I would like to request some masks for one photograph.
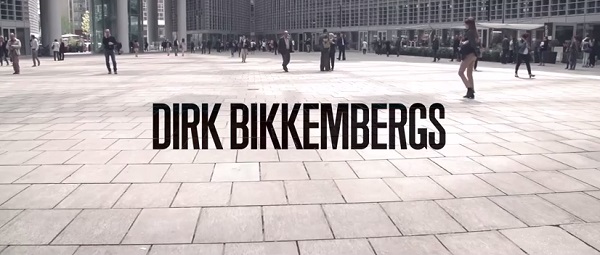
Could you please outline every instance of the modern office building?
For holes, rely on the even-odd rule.
[[[113,35],[122,45],[123,52],[129,52],[129,42],[136,40],[142,43],[144,38],[143,27],[143,21],[142,12],[143,4],[142,0],[91,0],[90,21],[90,33],[93,52],[102,52],[102,41],[104,30],[109,28]]]
[[[329,1],[313,0],[255,0],[256,18],[256,33],[272,38],[286,29],[292,33],[294,40],[314,39],[325,27],[331,31],[345,32],[350,41],[371,40],[378,38],[385,40],[404,36],[410,40],[418,40],[432,32],[445,38],[459,32],[466,18],[473,17],[479,22],[513,24],[541,24],[543,28],[533,33],[538,38],[546,34],[562,41],[570,39],[574,34],[594,33],[600,37],[600,1],[596,0],[401,0],[333,0]],[[486,39],[489,29],[483,29],[480,33]]]
[[[160,0],[154,1],[143,0],[143,13],[144,21],[143,19],[144,25],[143,23],[144,34],[148,38],[162,38],[162,39],[166,38],[165,29],[165,7],[164,0]],[[148,29],[149,21],[150,17],[150,23],[154,23],[150,26],[158,26],[158,35],[151,35]],[[156,5],[149,6],[148,4],[149,2]]]
[[[28,43],[30,34],[34,34],[39,36],[39,4],[37,0],[0,0],[0,30],[1,36],[8,38],[11,33],[15,34],[20,41]],[[25,47],[23,54],[30,54],[30,50],[29,47]]]

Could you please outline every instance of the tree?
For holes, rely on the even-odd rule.
[[[90,27],[90,20],[89,11],[86,11],[82,17],[82,21],[81,26],[82,32],[84,36],[89,37]]]
[[[73,26],[71,22],[68,17],[64,16],[61,18],[61,22],[62,32],[64,34],[68,34],[73,33]]]

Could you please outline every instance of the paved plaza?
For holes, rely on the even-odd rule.
[[[458,63],[432,63],[430,58],[348,54],[348,61],[336,61],[335,72],[319,72],[318,53],[293,53],[288,74],[281,70],[281,57],[265,53],[250,55],[246,64],[226,53],[206,55],[188,54],[183,58],[153,53],[136,57],[129,55],[118,56],[119,75],[107,75],[103,55],[68,57],[63,63],[42,59],[42,67],[30,68],[28,59],[22,60],[22,75],[12,75],[11,67],[0,67],[0,255],[21,254],[83,255],[96,254],[309,255],[532,254],[589,255],[600,253],[600,69],[564,70],[564,65],[533,66],[536,79],[515,79],[513,66],[481,62],[475,77],[476,100],[462,99],[466,91],[457,74]],[[447,116],[441,123],[447,132],[446,145],[442,150],[274,150],[228,150],[230,122],[225,111],[216,122],[225,150],[152,150],[152,103],[176,103],[403,103],[444,104]]]

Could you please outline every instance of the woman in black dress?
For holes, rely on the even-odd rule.
[[[479,38],[476,27],[474,18],[471,17],[464,21],[466,29],[465,36],[465,40],[461,43],[460,48],[460,53],[462,57],[462,61],[458,72],[460,77],[464,84],[467,89],[467,94],[463,97],[469,99],[474,99],[474,87],[473,72],[475,63],[478,57],[476,51]]]

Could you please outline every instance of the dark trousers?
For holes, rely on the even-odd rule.
[[[389,56],[391,52],[392,51],[388,48],[384,49],[386,50],[386,54],[388,58]]]
[[[433,58],[434,62],[441,59],[438,57],[438,53],[439,49],[432,49],[433,53]]]
[[[507,64],[509,60],[509,51],[508,49],[504,49],[502,50],[501,63],[503,64]]]
[[[281,53],[280,55],[282,56],[282,66],[284,70],[287,70],[287,67],[290,61],[290,57],[291,57],[289,52],[285,53]]]
[[[331,51],[333,52],[330,55],[330,63],[331,69],[333,72],[335,64],[335,58],[336,60],[335,56],[335,54],[336,56],[335,51]]]
[[[117,64],[115,58],[115,52],[112,50],[105,50],[104,54],[105,56],[105,60],[106,66],[109,72],[111,71],[109,59],[112,61],[113,67],[113,71],[116,72],[117,70]]]
[[[524,62],[527,68],[528,74],[531,75],[530,57],[529,55],[519,54],[517,56],[517,60],[515,70],[515,74],[517,74],[520,66],[522,62]]]
[[[363,49],[362,52],[363,50],[363,55],[367,53],[367,49]]]
[[[576,68],[577,62],[577,53],[568,53],[569,55],[568,61],[567,68],[571,68],[569,69],[574,70]]]
[[[321,71],[329,71],[330,69],[330,65],[329,61],[330,61],[329,53],[329,49],[321,49],[321,53],[320,68]]]
[[[58,51],[54,51],[53,53],[54,59],[54,61],[56,61],[60,60],[60,53]]]
[[[515,61],[515,55],[513,50],[509,50],[508,63],[514,63]]]
[[[339,49],[339,53],[338,60],[346,60],[345,49],[345,47],[340,47]]]
[[[8,52],[4,52],[2,48],[1,50],[0,48],[0,51],[3,51],[3,52],[0,56],[0,65],[3,65],[3,61],[5,61],[8,67],[8,65],[10,65],[8,58]]]

